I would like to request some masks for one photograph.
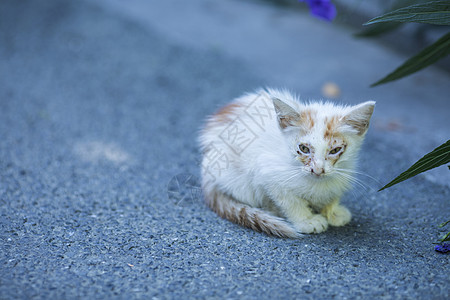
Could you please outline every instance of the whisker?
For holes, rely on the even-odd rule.
[[[301,172],[303,171],[298,169],[294,169],[289,171],[291,172],[287,174],[293,174],[291,175],[286,179],[284,180],[283,181],[282,183],[283,185],[287,183],[295,177],[300,175],[300,171]]]
[[[357,177],[353,174],[362,175],[378,184],[380,184],[378,180],[375,178],[369,175],[365,174],[364,173],[353,170],[342,169],[336,168],[335,171],[338,171],[336,172],[340,173],[352,176],[352,177],[356,178]]]
[[[362,196],[364,198],[369,200],[368,193],[372,192],[376,189],[374,189],[369,186],[368,186],[363,182],[354,177],[353,175],[344,173],[345,172],[340,172],[336,171],[336,179],[339,181],[343,183],[348,180],[351,184],[355,184],[358,188],[354,188],[349,190],[354,199],[357,199]]]
[[[340,171],[346,173],[351,173],[361,175],[367,177],[367,178],[372,180],[379,185],[381,185],[380,181],[375,178],[374,177],[362,172],[356,170],[346,169],[335,168],[335,170]]]
[[[366,191],[373,191],[374,189],[368,185],[363,181],[357,178],[351,174],[346,173],[337,169],[335,169],[334,172],[335,173],[338,175],[337,177],[339,178],[339,176],[343,178],[344,178],[350,182],[350,183],[355,184],[360,188],[361,188]]]

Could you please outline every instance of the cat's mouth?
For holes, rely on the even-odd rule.
[[[326,175],[324,174],[317,175],[317,174],[312,173],[310,177],[314,179],[312,180],[324,180],[326,177]]]
[[[310,173],[312,177],[317,178],[324,178],[326,175],[325,170],[322,168],[318,169],[320,168],[311,168]]]
[[[314,181],[324,181],[330,179],[329,173],[325,173],[325,172],[318,173],[311,171],[309,177]]]
[[[322,178],[326,176],[324,173],[320,174],[317,174],[312,172],[311,175],[315,178]]]

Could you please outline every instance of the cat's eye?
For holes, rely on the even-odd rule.
[[[306,146],[303,144],[301,144],[298,146],[300,151],[304,154],[308,154],[310,153],[310,149]]]
[[[342,149],[342,147],[337,147],[333,149],[328,153],[332,155],[339,153]]]

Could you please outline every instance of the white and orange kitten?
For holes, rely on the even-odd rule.
[[[319,233],[325,231],[329,225],[342,226],[350,222],[351,214],[348,209],[338,203],[344,192],[350,188],[355,174],[354,170],[358,152],[365,136],[374,107],[375,101],[368,101],[355,106],[340,106],[330,103],[300,103],[291,93],[274,90],[262,90],[257,93],[247,94],[235,100],[210,117],[201,133],[200,140],[203,155],[202,162],[202,187],[207,204],[220,216],[247,227],[273,235],[283,237],[298,237],[303,233]]]

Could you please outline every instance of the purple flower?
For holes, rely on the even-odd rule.
[[[317,17],[330,21],[334,19],[336,15],[336,9],[331,0],[298,0],[301,2],[307,2],[311,10],[311,14]]]
[[[436,245],[434,249],[439,252],[444,253],[450,252],[450,243],[444,243],[440,245]]]

